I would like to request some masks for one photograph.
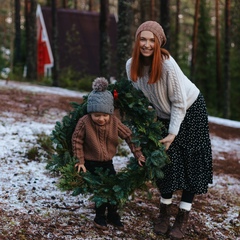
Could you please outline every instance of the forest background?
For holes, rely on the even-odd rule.
[[[101,76],[108,76],[110,63],[109,50],[108,25],[109,15],[114,15],[117,21],[117,81],[125,77],[125,62],[131,55],[135,30],[143,21],[154,20],[160,23],[163,27],[168,40],[165,46],[176,60],[184,72],[200,89],[205,97],[210,115],[236,120],[240,120],[240,43],[240,20],[239,16],[240,8],[240,0],[197,0],[193,1],[181,0],[118,0],[37,0],[8,0],[10,1],[0,0],[1,7],[0,12],[0,70],[3,78],[37,83],[47,85],[74,88],[78,82],[83,84],[77,85],[78,90],[91,91],[91,82],[96,76],[91,76],[85,72],[75,72],[71,69],[59,69],[59,61],[58,46],[56,25],[58,9],[65,8],[99,13],[100,47],[99,55]],[[54,60],[51,77],[41,78],[37,75],[36,26],[36,10],[37,4],[51,8],[53,31],[51,42]],[[23,78],[24,66],[27,66],[27,71]]]

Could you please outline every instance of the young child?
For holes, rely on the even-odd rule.
[[[130,129],[121,122],[114,114],[114,101],[112,93],[107,90],[108,82],[105,78],[96,78],[92,84],[93,90],[88,96],[87,105],[87,110],[88,114],[79,119],[72,137],[72,143],[74,156],[80,161],[74,166],[78,168],[78,173],[82,170],[84,172],[89,171],[94,174],[95,169],[99,167],[109,170],[109,174],[114,175],[116,174],[113,164],[112,159],[116,154],[118,143],[119,145],[119,138],[124,139],[127,143],[138,162],[140,166],[145,162],[145,158],[142,154],[140,147],[136,147],[131,141],[131,137],[132,133]],[[117,206],[114,205],[108,204],[103,204],[99,207],[95,207],[96,215],[94,219],[94,223],[97,228],[103,229],[107,229],[107,223],[111,223],[118,228],[123,229],[123,225],[117,210]],[[106,209],[108,210],[107,215],[107,221],[105,215]]]

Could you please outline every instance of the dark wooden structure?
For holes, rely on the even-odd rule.
[[[58,38],[59,60],[60,70],[67,68],[71,68],[75,71],[90,75],[99,76],[100,71],[99,56],[100,50],[99,45],[100,41],[99,32],[99,13],[93,12],[86,12],[69,9],[58,9],[57,13],[58,29]],[[116,19],[111,15],[109,18],[109,30],[110,50],[109,52],[111,61],[110,72],[110,76],[115,76],[117,71],[116,70],[117,27]],[[42,11],[51,45],[52,43],[52,31],[51,8],[42,7]]]

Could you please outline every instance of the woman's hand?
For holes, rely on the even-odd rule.
[[[75,166],[78,170],[78,174],[81,170],[82,169],[84,173],[87,171],[84,165],[84,164],[77,163],[76,165],[75,163]]]
[[[160,143],[164,144],[165,148],[165,150],[168,150],[171,144],[174,140],[176,136],[173,134],[168,134],[166,137],[160,140]]]
[[[145,162],[146,161],[144,156],[142,154],[138,159],[138,164],[142,167]]]

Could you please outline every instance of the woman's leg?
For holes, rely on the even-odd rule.
[[[185,190],[183,190],[182,196],[179,208],[182,209],[187,210],[185,211],[190,211],[192,207],[192,204],[194,197],[195,194]]]
[[[172,198],[173,192],[170,193],[164,194],[161,195],[160,204],[160,213],[158,219],[155,224],[154,227],[154,231],[156,234],[163,235],[167,233],[170,225],[171,208]]]
[[[162,194],[161,195],[160,203],[167,204],[168,205],[172,203],[172,197],[173,193],[171,191],[170,193]]]

